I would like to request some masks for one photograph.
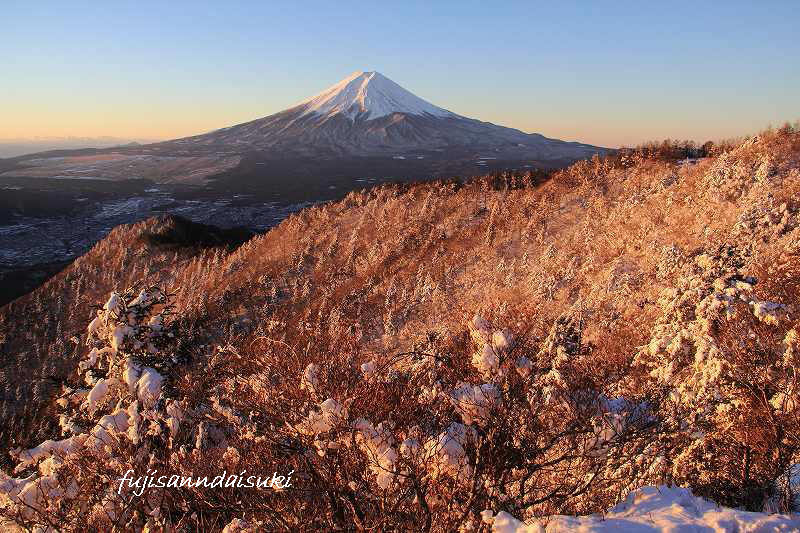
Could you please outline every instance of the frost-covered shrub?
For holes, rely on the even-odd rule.
[[[372,520],[371,524],[401,524],[401,515],[378,518],[369,514],[366,509],[401,508],[422,525],[436,520],[437,527],[460,526],[467,518],[477,520],[481,505],[512,510],[518,515],[530,517],[558,509],[582,512],[602,501],[615,501],[620,468],[641,451],[634,437],[647,427],[640,407],[620,399],[610,400],[599,392],[601,386],[579,372],[587,353],[581,343],[581,321],[569,313],[555,324],[542,346],[528,346],[505,328],[496,329],[478,315],[468,323],[474,351],[459,341],[433,349],[448,356],[416,352],[386,359],[371,359],[344,373],[340,359],[316,362],[299,371],[295,387],[307,397],[307,405],[288,436],[302,443],[306,459],[305,472],[324,486],[324,492],[343,499],[344,510],[354,501],[356,511],[344,513],[352,520]],[[330,477],[333,468],[347,475]],[[411,493],[413,501],[404,500]]]
[[[129,501],[130,488],[118,492],[117,479],[131,468],[143,472],[165,466],[165,451],[177,446],[176,439],[182,425],[189,417],[182,402],[170,394],[168,383],[173,369],[183,358],[177,322],[172,321],[168,295],[157,286],[144,289],[113,293],[91,321],[87,329],[88,354],[79,363],[75,382],[64,386],[63,393],[56,403],[64,411],[59,418],[64,437],[60,440],[49,440],[32,449],[15,451],[16,466],[13,473],[24,477],[14,478],[2,473],[0,500],[3,515],[25,525],[44,524],[84,524],[103,529],[137,523],[137,511],[157,520],[159,504],[144,497],[136,503]]]
[[[658,447],[672,465],[670,476],[675,482],[691,485],[700,493],[726,504],[760,510],[779,493],[778,481],[798,459],[797,404],[800,398],[795,367],[792,362],[794,329],[788,329],[792,321],[788,304],[760,299],[756,294],[756,278],[719,268],[716,259],[705,256],[697,263],[705,269],[700,273],[683,278],[678,288],[665,291],[660,302],[664,314],[653,329],[651,341],[636,355],[635,364],[645,370],[648,379],[637,386],[647,389],[662,428]]]

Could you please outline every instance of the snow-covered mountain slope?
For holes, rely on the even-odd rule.
[[[258,152],[271,158],[303,157],[324,158],[359,156],[394,156],[408,152],[425,152],[440,159],[490,155],[499,159],[575,160],[606,151],[591,145],[562,141],[461,116],[423,100],[378,72],[356,72],[334,85],[291,108],[263,118],[200,135],[161,144],[183,150],[215,148],[239,152],[245,151]]]
[[[329,117],[333,115],[340,114],[352,119],[363,113],[369,120],[395,113],[405,113],[415,115],[429,115],[441,117],[456,116],[452,113],[418,97],[378,72],[364,72],[358,71],[322,92],[302,102],[297,107],[305,108],[301,116],[313,114]]]
[[[284,189],[293,187],[296,179],[312,179],[320,183],[332,177],[350,180],[366,176],[399,177],[406,179],[423,179],[436,176],[470,175],[513,168],[557,168],[608,150],[582,143],[563,141],[462,116],[424,100],[379,73],[358,71],[313,97],[292,107],[269,116],[199,135],[147,145],[96,150],[27,155],[0,163],[0,175],[22,177],[87,177],[117,180],[135,177],[166,183],[196,184],[214,182],[225,188],[240,187],[249,192],[260,187]],[[321,196],[315,192],[302,200],[317,200]],[[338,184],[333,187],[345,191],[350,186]]]

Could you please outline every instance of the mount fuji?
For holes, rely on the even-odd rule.
[[[561,141],[465,117],[435,105],[415,95],[380,73],[358,71],[318,94],[288,109],[260,119],[173,142],[185,146],[209,145],[244,148],[277,157],[310,157],[330,158],[356,156],[403,156],[405,152],[442,152],[456,149],[459,159],[465,150],[481,155],[507,159],[533,159],[547,161],[577,160],[604,150],[597,147],[579,143]]]
[[[41,153],[0,160],[0,179],[47,178],[93,180],[138,180],[142,182],[193,187],[202,186],[203,190],[262,196],[278,202],[316,201],[339,196],[346,191],[381,182],[485,174],[493,170],[557,168],[608,150],[586,144],[562,141],[462,116],[418,97],[380,73],[358,71],[312,97],[273,115],[195,136],[151,144]]]

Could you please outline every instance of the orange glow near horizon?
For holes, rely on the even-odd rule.
[[[0,140],[17,139],[88,137],[108,137],[157,141],[195,135],[269,115],[291,105],[298,100],[285,100],[290,103],[268,108],[254,109],[246,104],[221,106],[208,101],[129,103],[123,105],[93,104],[87,102],[82,105],[62,105],[57,101],[29,103],[22,102],[3,112],[3,119],[0,123]],[[609,147],[639,144],[643,142],[668,138],[691,139],[702,141],[754,134],[768,126],[777,126],[796,117],[767,117],[744,124],[728,114],[711,121],[686,122],[686,117],[651,116],[644,120],[604,120],[602,110],[578,119],[557,112],[545,113],[535,110],[524,113],[518,110],[496,109],[474,110],[471,115],[459,109],[453,110],[462,114],[531,133],[540,133],[548,137]]]

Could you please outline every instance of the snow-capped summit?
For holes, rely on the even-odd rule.
[[[356,71],[346,78],[316,95],[295,106],[305,108],[301,116],[312,114],[327,116],[340,114],[352,119],[362,114],[367,119],[374,119],[394,113],[405,113],[413,115],[429,115],[439,117],[456,116],[452,113],[418,97],[378,72],[372,71],[368,72]]]

